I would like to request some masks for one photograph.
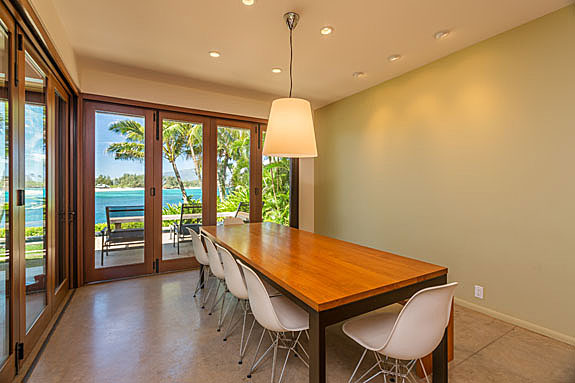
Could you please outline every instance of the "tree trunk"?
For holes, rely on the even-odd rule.
[[[171,165],[172,165],[175,176],[181,191],[184,203],[188,203],[189,201],[185,188],[178,169],[177,168],[175,161],[170,161]]]
[[[193,148],[193,145],[190,144],[190,148],[192,157],[192,159],[194,163],[196,174],[201,184],[202,181],[202,173],[201,164],[200,166],[201,161],[197,156]]]
[[[218,170],[218,177],[220,197],[221,201],[225,200],[226,190],[225,182],[227,167],[228,169],[229,156],[226,154],[223,161],[222,160],[222,165]]]

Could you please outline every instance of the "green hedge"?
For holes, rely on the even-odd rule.
[[[42,227],[26,227],[25,230],[25,236],[27,237],[38,236],[42,236],[46,233],[44,233],[44,228]],[[0,238],[5,238],[6,234],[6,229],[1,227],[0,232]]]

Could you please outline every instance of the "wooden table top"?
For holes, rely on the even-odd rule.
[[[212,239],[224,246],[236,256],[272,280],[316,311],[321,311],[397,289],[415,283],[447,274],[447,268],[316,234],[271,223],[250,223],[252,224],[221,226],[204,226],[200,229]]]

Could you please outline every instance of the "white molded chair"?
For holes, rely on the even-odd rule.
[[[213,313],[219,302],[221,301],[220,315],[219,316],[217,331],[220,332],[224,318],[223,313],[226,296],[228,291],[225,282],[225,273],[220,256],[213,242],[206,236],[203,237],[206,245],[210,269],[212,273],[217,279],[217,284],[212,305],[209,312],[209,316]],[[218,297],[218,293],[223,285],[223,294]]]
[[[268,292],[258,275],[249,267],[238,260],[237,262],[242,268],[247,287],[250,306],[253,314],[258,323],[264,328],[257,347],[252,366],[248,375],[248,379],[261,361],[273,350],[271,382],[274,382],[275,368],[278,348],[288,349],[278,382],[281,382],[290,353],[294,353],[305,365],[309,366],[303,357],[303,353],[308,360],[309,356],[299,341],[301,334],[309,329],[309,314],[284,296],[276,296],[270,297]],[[266,332],[270,335],[271,344],[265,352],[257,359],[259,349]],[[298,345],[302,352],[298,352]]]
[[[194,255],[196,259],[202,267],[204,275],[203,274],[203,279],[200,277],[196,286],[193,297],[195,297],[198,292],[207,285],[207,282],[209,278],[209,260],[203,244],[199,234],[198,234],[192,229],[188,227],[188,231],[192,239],[192,243]]]
[[[223,224],[225,226],[229,225],[233,225],[244,224],[244,220],[242,218],[236,217],[229,217],[224,219]]]
[[[394,377],[396,383],[403,383],[412,379],[412,371],[419,360],[427,382],[429,380],[421,359],[432,352],[439,344],[443,337],[449,321],[454,291],[458,284],[457,282],[440,286],[423,289],[411,297],[399,314],[391,313],[372,314],[353,319],[343,324],[343,332],[366,349],[363,353],[349,381],[353,383],[353,379],[368,351],[372,351],[375,355],[376,363],[354,382],[358,382],[375,370],[373,374],[362,382],[369,382],[378,375],[382,374],[386,377]]]
[[[245,334],[247,318],[250,313],[250,308],[248,300],[248,292],[244,277],[240,268],[231,254],[227,249],[216,244],[218,250],[224,267],[226,284],[230,293],[237,299],[233,307],[227,330],[224,337],[224,342],[242,319],[242,328],[240,346],[240,359],[238,363],[242,364],[249,340],[256,320],[254,319],[245,338]],[[242,314],[235,322],[234,320],[238,308],[241,309]]]

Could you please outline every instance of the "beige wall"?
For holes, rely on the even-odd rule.
[[[575,343],[575,8],[570,6],[392,80],[325,107],[316,112],[319,157],[316,161],[315,230],[320,233],[440,264],[449,267],[449,280],[462,282],[457,292],[460,302],[475,304],[491,313],[571,343]],[[473,295],[474,283],[485,287],[485,300],[476,299]]]
[[[80,65],[80,84],[82,92],[149,102],[190,108],[194,109],[226,113],[263,118],[267,118],[272,101],[266,99],[241,97],[222,92],[216,92],[179,84],[173,81],[163,81],[152,76],[137,76],[126,73],[129,69],[116,70],[121,67],[108,64],[104,67],[83,59],[79,61]]]
[[[79,85],[79,77],[76,56],[70,43],[64,27],[51,0],[31,0],[30,3],[39,17],[42,23],[65,66],[76,85]]]

